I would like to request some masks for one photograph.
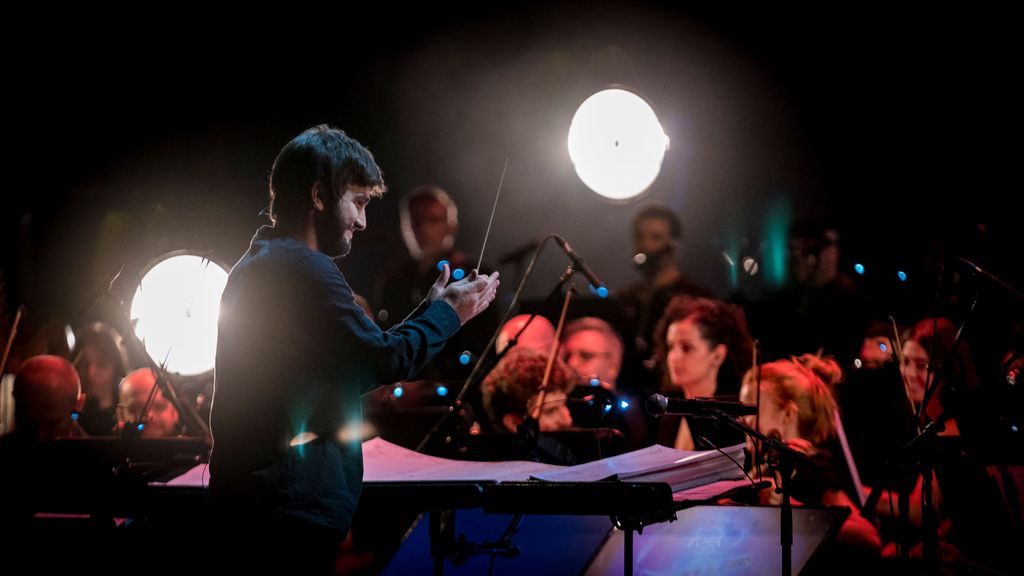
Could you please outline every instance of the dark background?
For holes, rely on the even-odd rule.
[[[304,128],[323,122],[342,128],[375,152],[392,192],[369,208],[369,229],[359,235],[343,268],[356,290],[365,292],[383,259],[400,250],[397,209],[400,194],[420,183],[437,183],[449,191],[461,207],[461,247],[478,253],[504,161],[510,162],[485,259],[491,261],[531,237],[556,232],[568,238],[612,289],[640,278],[630,265],[629,222],[639,203],[610,204],[588,191],[575,175],[566,150],[567,127],[578,105],[591,93],[614,83],[630,87],[652,102],[671,142],[660,177],[641,201],[662,201],[680,212],[685,230],[684,271],[724,296],[739,289],[755,293],[782,280],[782,236],[790,216],[814,212],[828,215],[840,229],[845,270],[862,261],[869,271],[861,281],[882,295],[880,309],[927,297],[932,279],[913,287],[922,255],[967,257],[1008,281],[1021,285],[1019,223],[1021,103],[1020,74],[1021,38],[1009,13],[974,7],[948,11],[885,7],[682,9],[666,3],[524,3],[514,9],[436,3],[411,8],[338,6],[301,13],[276,8],[221,16],[176,6],[175,12],[12,15],[5,47],[7,170],[1,267],[8,313],[26,303],[31,318],[72,317],[114,265],[127,264],[116,289],[131,294],[140,269],[166,251],[184,248],[206,251],[230,266],[263,219],[269,170],[277,151]],[[565,261],[551,250],[526,293],[545,294]],[[729,268],[723,255],[762,257],[761,277],[749,280]],[[906,285],[895,281],[896,269],[912,273]]]

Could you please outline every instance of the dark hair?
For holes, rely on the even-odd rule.
[[[792,240],[803,240],[805,245],[802,251],[807,254],[816,254],[828,246],[838,244],[839,236],[837,229],[824,217],[816,215],[803,215],[792,220],[787,231],[787,239]]]
[[[526,415],[529,399],[537,393],[542,382],[548,359],[547,355],[530,349],[517,347],[509,352],[486,377],[483,384],[483,402],[486,412],[494,427],[500,428],[503,417],[507,414]],[[548,392],[561,391],[567,394],[574,388],[577,376],[569,366],[556,357],[548,385]]]
[[[681,222],[673,210],[666,206],[658,204],[649,205],[642,209],[634,216],[632,224],[633,231],[635,232],[640,222],[645,220],[654,219],[665,220],[669,225],[670,232],[672,239],[681,240],[683,235]]]
[[[343,194],[346,187],[352,185],[374,188],[376,197],[383,194],[385,190],[382,174],[372,155],[363,145],[340,130],[324,125],[319,125],[305,131],[284,146],[275,160],[270,177],[270,216],[273,223],[288,227],[298,224],[312,207],[311,190],[317,182],[329,196],[324,202],[334,202]]]
[[[728,361],[723,363],[718,372],[717,394],[732,394],[738,392],[741,376],[751,367],[753,344],[743,310],[737,306],[721,301],[682,295],[675,297],[671,300],[657,326],[655,333],[655,356],[659,363],[665,363],[667,356],[667,333],[670,325],[680,320],[691,319],[697,326],[703,338],[713,347],[722,344],[726,346]]]
[[[921,348],[930,354],[928,362],[937,366],[947,361],[942,368],[942,377],[940,383],[940,403],[945,406],[950,400],[950,396],[965,386],[972,388],[978,385],[978,379],[970,351],[965,340],[959,343],[951,358],[947,359],[957,332],[957,327],[948,319],[940,317],[922,319],[909,329],[904,336],[904,342],[913,340],[919,344]]]

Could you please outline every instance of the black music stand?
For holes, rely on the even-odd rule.
[[[401,500],[400,504],[430,511],[407,534],[401,546],[385,570],[384,574],[405,574],[410,568],[421,573],[424,566],[432,565],[434,574],[486,574],[493,559],[496,574],[547,573],[580,573],[611,529],[610,516],[619,524],[629,522],[634,528],[674,518],[675,509],[669,485],[663,483],[582,482],[535,482],[528,482],[368,483],[367,494]]]
[[[606,517],[563,515],[553,516],[506,514],[487,514],[481,508],[451,511],[443,521],[432,511],[427,522],[422,517],[381,574],[399,576],[423,572],[426,566],[434,566],[434,574],[459,575],[487,574],[517,576],[528,574],[579,574],[586,566],[591,555],[606,538],[611,528]],[[438,544],[434,542],[431,533],[449,541],[454,546],[456,554],[437,557]],[[501,542],[512,525],[515,532],[507,541]],[[496,546],[494,556],[481,550]]]

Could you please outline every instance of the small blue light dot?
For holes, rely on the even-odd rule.
[[[620,409],[624,410],[628,409],[630,405],[628,401],[622,400],[619,405]]]
[[[603,406],[603,411],[604,413],[608,413],[611,411],[612,407],[610,404],[607,404]]]
[[[597,378],[591,378],[589,382],[590,386],[595,387],[599,386],[601,381]]]
[[[464,278],[466,273],[465,272],[462,268],[458,268],[453,271],[452,275],[455,280],[460,280]]]
[[[863,275],[865,271],[865,267],[862,264],[858,263],[854,265],[854,271],[859,275]]]
[[[443,386],[438,386],[436,389],[437,394],[442,397],[446,396],[448,394],[448,390],[447,387]]]
[[[601,298],[605,298],[607,297],[609,293],[608,289],[604,286],[602,285],[603,286],[599,286],[596,290],[597,295]]]
[[[898,271],[897,273],[897,277],[898,277],[900,281],[904,281],[904,283],[907,279],[907,274],[903,271]]]
[[[446,260],[442,260],[438,262],[437,267],[438,271],[443,271],[443,268],[445,264],[449,264],[450,263]]]
[[[589,406],[593,406],[595,404],[594,401],[595,400],[588,400],[587,403]]]
[[[399,398],[404,394],[404,392],[403,388],[399,386],[394,389],[393,392],[394,397]]]
[[[1015,425],[1011,425],[1011,430],[1014,432],[1018,432],[1018,427]]]
[[[882,352],[887,352],[888,348],[886,344],[880,342],[879,347]]]
[[[71,418],[73,421],[77,421],[79,418],[79,412],[75,411],[71,412]]]
[[[468,365],[470,363],[471,359],[471,355],[467,353],[463,353],[459,355],[459,360],[460,364],[464,365]]]
[[[139,423],[137,426],[137,430],[140,431],[142,431],[145,427],[146,426],[142,423]]]

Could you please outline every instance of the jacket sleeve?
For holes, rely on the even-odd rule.
[[[362,391],[378,385],[412,378],[426,363],[442,349],[447,339],[456,333],[460,326],[458,316],[451,306],[441,301],[436,301],[420,306],[415,314],[387,331],[383,331],[365,315],[363,309],[356,304],[350,287],[340,271],[331,259],[321,254],[314,254],[312,265],[314,287],[320,292],[324,306],[324,318],[314,320],[327,323],[323,330],[329,339],[329,350],[334,361],[344,362],[346,366],[359,368],[362,375],[360,386]]]

